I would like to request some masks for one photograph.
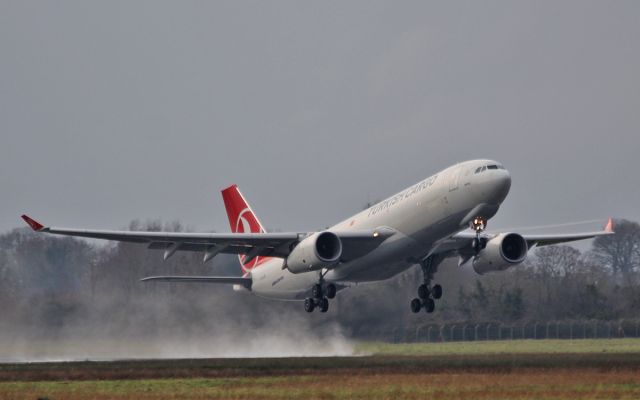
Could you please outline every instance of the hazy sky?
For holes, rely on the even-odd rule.
[[[640,1],[425,2],[324,1],[320,2],[162,1],[0,1],[0,232],[21,225],[20,214],[26,212],[50,225],[123,229],[132,218],[179,220],[196,229],[225,231],[229,229],[219,190],[237,182],[266,226],[286,230],[311,230],[330,225],[361,209],[368,200],[382,199],[455,162],[476,158],[492,158],[503,162],[513,177],[511,192],[492,226],[537,225],[614,216],[640,220]]]

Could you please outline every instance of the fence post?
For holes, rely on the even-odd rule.
[[[454,340],[453,337],[455,326],[456,325],[451,325],[450,330],[450,334],[449,341],[453,341]]]
[[[559,334],[561,323],[562,322],[558,321],[556,323],[556,339],[559,339],[560,337],[560,332]]]
[[[549,322],[551,321],[547,322],[546,327],[546,332],[545,339],[549,339],[549,331],[551,322]]]
[[[487,341],[489,340],[490,332],[491,323],[488,323],[486,327],[486,333],[485,340]]]
[[[523,322],[522,329],[521,339],[525,339],[526,333],[526,322]]]
[[[535,322],[534,325],[534,339],[538,339],[537,334],[537,332],[538,322]]]
[[[573,321],[569,321],[569,327],[570,335],[570,339],[573,340]]]
[[[432,342],[431,337],[431,331],[433,327],[432,325],[429,325],[427,329],[427,336],[426,341],[428,342]]]
[[[439,330],[440,340],[443,342],[445,342],[444,329],[445,324],[441,324]]]
[[[474,330],[474,341],[478,341],[478,330],[480,325],[478,324],[476,324]]]

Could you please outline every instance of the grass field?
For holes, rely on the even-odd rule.
[[[376,343],[361,343],[357,350],[364,356],[321,358],[162,360],[20,364],[0,364],[0,399],[186,399],[234,398],[239,399],[258,399],[297,398],[301,399],[364,398],[398,399],[402,398],[473,399],[640,399],[640,340],[623,339],[617,340],[555,341],[525,341],[395,345]]]
[[[388,355],[458,355],[462,354],[467,355],[494,354],[551,353],[640,353],[640,339],[588,339],[584,340],[533,340],[457,342],[436,343],[394,344],[369,342],[361,343],[356,347],[356,351],[363,354]]]

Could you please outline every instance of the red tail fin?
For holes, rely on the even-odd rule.
[[[240,192],[236,184],[222,190],[222,194],[232,233],[262,233],[266,232],[264,228],[251,208]],[[240,255],[239,257],[244,273],[265,261],[267,258],[258,256],[244,264],[245,255]]]

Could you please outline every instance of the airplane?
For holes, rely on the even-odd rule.
[[[485,232],[488,220],[495,215],[511,188],[511,176],[501,163],[490,160],[472,160],[453,165],[362,211],[324,230],[309,232],[268,233],[236,185],[232,185],[221,191],[232,233],[201,233],[89,230],[47,227],[25,215],[21,216],[34,231],[54,234],[146,244],[149,249],[164,251],[164,261],[178,251],[202,252],[204,263],[221,253],[238,255],[242,272],[239,277],[203,276],[151,276],[141,281],[194,282],[232,284],[235,291],[248,291],[258,296],[271,299],[303,301],[305,311],[329,311],[329,299],[333,299],[338,291],[360,283],[386,280],[417,264],[421,267],[423,279],[417,289],[417,296],[410,301],[411,312],[433,313],[436,299],[442,298],[443,287],[433,283],[439,265],[447,258],[458,257],[459,266],[470,264],[478,274],[505,270],[522,263],[532,248],[613,234],[613,224],[610,218],[603,230],[568,234],[520,234],[516,232]]]

